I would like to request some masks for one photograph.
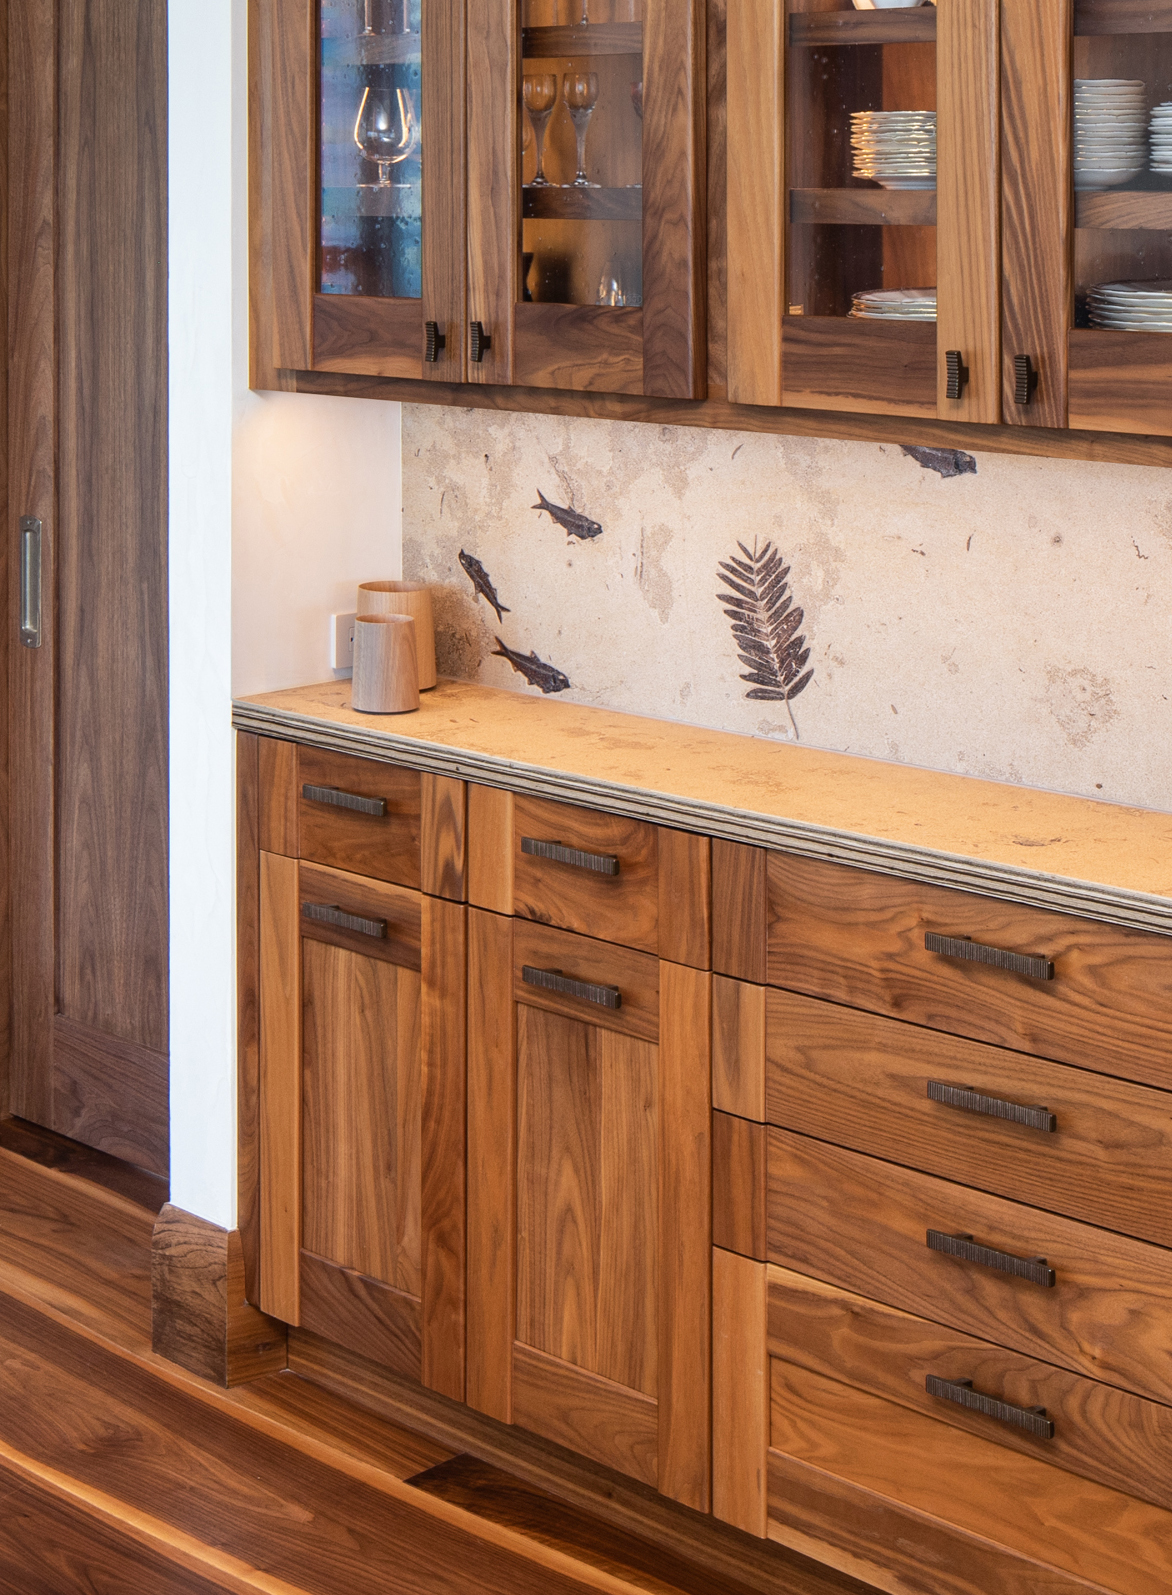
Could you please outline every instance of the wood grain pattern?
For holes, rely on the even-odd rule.
[[[806,316],[786,316],[782,328],[783,405],[809,409],[844,410],[902,416],[936,416],[936,379],[937,324],[930,322],[886,323],[882,321],[851,320],[843,316]]]
[[[420,978],[415,972],[332,946],[306,940],[302,949],[303,1055],[302,1180],[302,1249],[415,1296],[420,1295],[421,1079],[420,1032]]]
[[[514,845],[513,793],[471,783],[467,787],[468,821],[468,901],[475,906],[498,913],[512,915],[514,906],[513,873]]]
[[[169,1055],[110,1035],[57,1014],[52,1025],[53,1065],[52,1118],[58,1132],[165,1177],[169,1168]]]
[[[707,392],[725,391],[727,376],[727,305],[728,295],[727,246],[727,0],[709,0],[707,7],[707,98],[705,135],[707,175]]]
[[[905,191],[850,189],[806,189],[792,189],[789,194],[789,220],[796,224],[901,226],[932,227],[937,223],[936,191]]]
[[[766,978],[767,922],[767,855],[764,849],[714,838],[712,843],[713,945],[713,970],[723,975],[763,984]]]
[[[658,1042],[661,1022],[659,962],[647,955],[581,935],[517,920],[514,938],[514,995],[517,1002],[646,1041]],[[564,996],[523,982],[523,966],[560,971],[573,979],[619,988],[622,1006],[613,1010],[573,996]]]
[[[590,392],[641,394],[644,390],[644,310],[640,307],[620,308],[521,302],[514,307],[516,351],[514,381],[532,388],[571,389]]]
[[[1129,191],[1107,192],[1083,191],[1074,195],[1074,224],[1075,228],[1122,230],[1166,231],[1172,228],[1172,196],[1166,191]]]
[[[711,967],[711,841],[697,834],[658,827],[658,951],[660,957],[672,962],[706,970]]]
[[[511,919],[470,909],[468,916],[468,1028],[467,1081],[468,1188],[467,1347],[466,1399],[471,1407],[505,1423],[512,1422],[512,1354],[516,1320],[516,1007],[512,999],[513,927]]]
[[[299,895],[300,935],[307,940],[345,948],[361,956],[420,971],[422,956],[422,898],[416,892],[320,865],[304,863],[299,868]],[[340,907],[344,912],[386,923],[386,937],[378,937],[314,921],[303,912],[307,903]]]
[[[428,106],[428,136],[421,152],[424,223],[422,245],[422,321],[435,320],[447,341],[434,364],[423,363],[422,375],[430,381],[447,382],[464,379],[466,354],[463,333],[466,316],[467,268],[465,242],[467,134],[465,121],[467,52],[464,0],[432,0],[421,15],[421,101]]]
[[[260,1013],[259,1009],[260,951],[260,821],[259,738],[248,733],[236,733],[236,847],[237,1115],[237,1206],[245,1273],[245,1298],[255,1303],[259,1298],[260,1203]]]
[[[427,894],[462,903],[466,896],[467,805],[465,782],[424,772],[421,776],[421,889]]]
[[[741,1118],[761,1122],[766,1119],[766,993],[763,987],[736,981],[718,975],[713,977],[712,1086],[714,1108]]]
[[[312,0],[269,0],[271,24],[269,38],[272,57],[268,114],[269,186],[274,367],[305,371],[312,365],[317,203],[315,176],[317,55],[319,47]]]
[[[772,1468],[776,1451],[786,1453],[831,1475],[911,1507],[914,1511],[988,1541],[993,1537],[1012,1554],[1055,1569],[1074,1582],[1051,1586],[1064,1592],[1084,1580],[1090,1589],[1145,1595],[1172,1577],[1172,1544],[1167,1513],[991,1442],[774,1359],[771,1364],[770,1512],[781,1489]],[[1047,1589],[1042,1581],[1016,1588]],[[965,1479],[966,1489],[957,1490],[955,1480]],[[997,1581],[983,1588],[1001,1592]]]
[[[513,0],[467,0],[466,128],[467,140],[467,317],[482,322],[493,343],[481,363],[466,361],[466,381],[471,385],[507,383],[514,379],[514,309],[519,293],[520,179],[518,109],[519,98],[520,42]],[[467,351],[468,328],[462,325],[461,338]]]
[[[1172,405],[1168,398],[1172,371],[1172,339],[1165,334],[1118,332],[1102,329],[1072,329],[1068,335],[1069,367],[1069,425],[1075,429],[1136,430],[1161,436],[1172,436]]]
[[[424,333],[422,307],[419,299],[400,299],[333,293],[312,295],[313,347],[311,365],[315,370],[348,372],[381,376],[422,379],[425,373],[423,354]]]
[[[746,0],[728,12],[726,45],[728,144],[734,152],[753,150],[752,161],[733,158],[727,169],[727,392],[733,403],[781,405],[781,326],[784,313],[786,188],[784,147],[785,9],[770,0]]]
[[[989,423],[1001,421],[999,156],[999,44],[1000,7],[997,0],[957,0],[939,10],[937,22],[938,217],[937,224],[938,316],[936,329],[939,415],[949,418]],[[947,399],[946,350],[961,350],[970,374],[960,400]]]
[[[763,1539],[767,1531],[766,1457],[769,1445],[769,1373],[765,1339],[767,1300],[765,1265],[718,1249],[713,1252],[712,1512],[717,1519]]]
[[[767,1256],[766,1224],[766,1126],[714,1110],[712,1117],[712,1218],[713,1246],[763,1263]]]
[[[641,55],[643,48],[643,27],[640,21],[592,21],[589,34],[583,36],[575,25],[523,25],[522,47],[525,58],[557,59],[565,57],[600,55]]]
[[[467,912],[463,905],[425,896],[423,900],[422,1061],[422,1350],[421,1379],[426,1386],[456,1400],[464,1398],[466,1270],[466,1168]]]
[[[1172,1246],[1168,1168],[1172,1167],[1172,1125],[1165,1093],[772,989],[767,996],[768,1053],[767,1118],[774,1124],[1165,1246]],[[1058,1121],[1054,1134],[949,1107],[928,1099],[927,1081],[966,1086],[1002,1102],[1046,1106]]]
[[[0,857],[7,861],[0,884],[0,968],[11,972],[12,944],[12,920],[9,893],[10,827],[9,704],[9,646],[0,645]],[[9,494],[9,464],[8,365],[13,353],[8,333],[8,311],[9,233],[6,200],[0,220],[0,325],[3,329],[7,356],[0,379],[0,513],[6,526],[15,525]],[[0,1101],[6,1108],[10,1098],[12,995],[10,980],[0,983]],[[9,109],[7,13],[0,43],[0,120],[6,127]],[[0,559],[0,604],[5,614],[11,614],[9,593],[13,578],[9,571],[12,544],[9,540],[9,556]],[[0,192],[11,193],[6,139],[0,142]]]
[[[59,1171],[118,1195],[154,1216],[168,1200],[168,1181],[112,1156],[15,1117],[0,1120],[0,1147],[45,1169]]]
[[[842,866],[775,852],[769,855],[769,983],[978,1039],[1159,1086],[1172,1082],[1167,1044],[1172,1031],[1172,945],[1163,937],[917,883],[902,882]],[[1053,960],[1055,979],[1039,981],[984,965],[942,957],[924,950],[924,934],[932,931]]]
[[[794,47],[808,47],[852,45],[899,44],[936,41],[937,36],[937,18],[931,11],[921,11],[912,16],[883,16],[867,13],[860,15],[826,6],[816,10],[812,5],[805,13],[795,10],[789,19],[789,43]]]
[[[418,1295],[393,1288],[387,1282],[367,1276],[303,1249],[300,1258],[302,1324],[408,1378],[419,1379],[421,1366],[421,1315]]]
[[[1165,1250],[773,1128],[769,1132],[769,1261],[1083,1375],[1167,1403],[1172,1389],[1172,1369],[1153,1337],[1172,1296],[1172,1256]],[[1052,1289],[931,1251],[925,1243],[929,1228],[949,1234],[970,1234],[982,1245],[1022,1258],[1046,1257],[1058,1280]]]
[[[514,1422],[598,1462],[654,1487],[657,1476],[657,1403],[653,1399],[518,1343],[514,1355]]]
[[[298,1264],[301,1245],[301,998],[298,863],[292,860],[262,852],[260,862],[260,1285],[258,1306],[271,1315],[290,1324],[299,1322]]]
[[[303,746],[298,749],[299,855],[322,864],[416,889],[420,886],[421,778],[419,773],[372,760],[355,758]],[[301,789],[307,784],[337,788],[351,794],[386,800],[386,815],[379,817],[350,811],[306,799]]]
[[[654,1399],[658,1388],[659,1211],[659,1059],[653,1046],[588,1024],[521,1006],[517,1018],[517,1342]]]
[[[659,948],[659,828],[641,821],[519,794],[513,798],[514,857],[513,882],[514,912],[519,916],[655,954]],[[592,854],[618,859],[618,875],[607,876],[588,869],[525,854],[521,845],[525,838],[559,843]]]
[[[295,743],[269,737],[257,738],[257,768],[259,812],[258,828],[260,849],[266,852],[296,857],[299,850],[298,824],[299,792],[297,773],[298,749]]]
[[[698,1511],[711,1510],[711,1103],[710,1080],[711,980],[707,974],[665,962],[660,965],[660,1148],[659,1235],[660,1261],[658,1486],[662,1494]]]
[[[1001,179],[1002,282],[1002,417],[1009,424],[1052,427],[1066,426],[1066,332],[1073,319],[1073,287],[1069,241],[1072,178],[1070,153],[1072,0],[1042,0],[1031,6],[1003,6],[1001,21],[1002,168]],[[1014,357],[1028,353],[1039,376],[1038,388],[1027,408],[1014,403]],[[1109,197],[1089,194],[1076,200],[1075,225],[1097,225],[1083,218],[1078,200]]]
[[[1099,36],[1121,34],[1140,34],[1172,31],[1172,9],[1167,0],[1075,0],[1074,13],[1074,33],[1081,36]]]

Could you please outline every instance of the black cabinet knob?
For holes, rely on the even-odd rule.
[[[438,322],[429,319],[425,324],[426,341],[424,358],[426,363],[438,363],[440,351],[446,347],[446,336],[441,332]]]
[[[470,359],[475,363],[481,363],[486,352],[492,348],[492,338],[486,333],[482,322],[474,320],[470,325]]]
[[[956,350],[946,351],[947,385],[946,393],[949,400],[959,400],[969,379],[969,368],[964,364],[962,351]]]
[[[1038,374],[1029,355],[1019,354],[1014,359],[1015,384],[1014,397],[1017,406],[1029,406],[1033,394],[1038,386],[1039,379]]]

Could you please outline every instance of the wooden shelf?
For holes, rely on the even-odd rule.
[[[1172,191],[1125,190],[1108,192],[1083,192],[1075,194],[1075,227],[1086,229],[1172,231]]]
[[[789,41],[792,46],[879,45],[912,42],[935,42],[937,35],[937,15],[934,5],[887,12],[856,11],[797,13],[791,15]]]
[[[641,220],[643,204],[642,188],[578,188],[552,186],[546,187],[524,186],[523,191],[523,218],[530,219],[603,220]]]
[[[1076,36],[1097,36],[1172,32],[1172,0],[1074,0],[1074,32]]]
[[[522,33],[522,53],[524,59],[558,59],[591,55],[641,56],[643,49],[643,23],[603,23],[580,26],[549,26],[524,29]]]
[[[356,188],[329,188],[322,191],[322,202],[326,215],[354,215],[360,217],[395,217],[406,220],[418,220],[418,210],[413,217],[407,210],[407,197],[412,185],[393,184],[387,188],[372,184]]]
[[[885,226],[935,226],[937,217],[937,195],[935,190],[807,189],[790,190],[790,222],[796,224],[868,225]]]
[[[369,37],[361,36],[323,40],[323,67],[355,65],[389,65],[420,61],[421,55],[421,35],[417,32],[396,34],[376,34]]]

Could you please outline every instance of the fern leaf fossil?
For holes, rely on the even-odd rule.
[[[791,567],[783,564],[782,557],[770,540],[760,551],[737,542],[744,559],[733,556],[719,564],[718,578],[730,590],[716,595],[730,621],[740,662],[748,668],[740,679],[750,684],[748,700],[785,702],[796,738],[798,734],[791,703],[811,681],[814,671],[805,668],[811,653],[799,631],[805,612],[795,605],[787,583]]]

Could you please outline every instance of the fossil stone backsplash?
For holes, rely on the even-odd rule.
[[[1172,636],[1172,475],[1159,469],[526,415],[405,406],[403,412],[403,575],[435,583],[440,673],[510,689],[814,746],[1161,809],[1172,809]]]

